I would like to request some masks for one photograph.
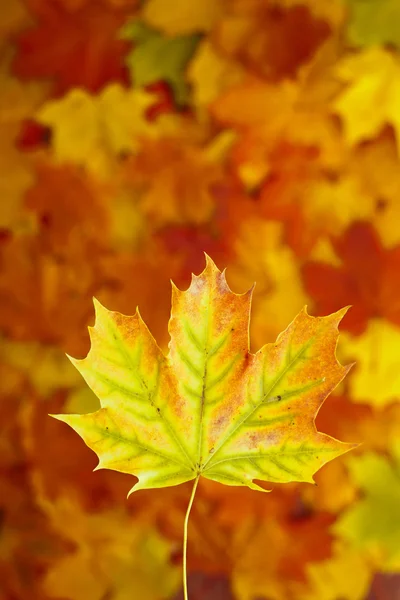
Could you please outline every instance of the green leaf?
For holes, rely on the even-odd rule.
[[[400,4],[398,0],[347,0],[350,11],[347,33],[350,43],[356,46],[368,46],[386,44],[392,44],[400,48]]]
[[[131,74],[134,85],[143,86],[161,81],[169,83],[173,91],[176,103],[180,106],[188,101],[188,88],[185,76],[185,69],[196,49],[201,35],[192,35],[169,37],[139,21],[134,21],[125,25],[121,31],[121,38],[134,42],[134,47],[127,57],[126,62]]]
[[[346,540],[355,548],[375,554],[378,553],[382,567],[389,569],[397,570],[400,562],[400,444],[398,440],[393,447],[393,454],[390,461],[384,456],[371,452],[358,457],[352,457],[348,459],[347,464],[352,478],[363,492],[362,497],[343,513],[334,526],[334,532]]]

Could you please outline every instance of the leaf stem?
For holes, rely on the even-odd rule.
[[[187,581],[187,552],[188,530],[188,525],[189,517],[198,484],[200,476],[200,474],[198,474],[194,482],[191,495],[185,516],[184,527],[183,552],[183,580],[184,600],[188,600]]]

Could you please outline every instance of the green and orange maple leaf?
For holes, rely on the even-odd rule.
[[[283,482],[296,481],[312,482],[314,473],[324,464],[354,447],[317,431],[314,422],[318,409],[326,397],[344,377],[350,368],[339,364],[335,356],[339,322],[347,309],[326,317],[313,318],[303,310],[273,344],[264,345],[255,355],[249,352],[248,328],[252,289],[243,294],[235,294],[228,287],[225,278],[209,257],[202,275],[194,276],[188,291],[180,291],[173,284],[169,353],[165,357],[137,312],[133,317],[109,311],[95,300],[96,322],[90,333],[92,345],[88,356],[82,360],[71,359],[100,400],[102,408],[96,412],[82,415],[54,415],[69,424],[97,454],[100,460],[97,468],[107,468],[136,475],[139,480],[132,490],[166,487],[205,477],[228,485],[244,486],[264,491],[255,481]]]

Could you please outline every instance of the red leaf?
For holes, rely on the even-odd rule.
[[[350,226],[343,236],[333,241],[334,248],[343,265],[339,267],[317,262],[310,262],[303,267],[302,271],[306,290],[313,298],[316,311],[320,314],[330,313],[337,307],[352,304],[353,308],[344,319],[343,327],[356,335],[363,333],[370,318],[377,317],[384,317],[396,324],[400,324],[400,302],[395,300],[400,295],[400,246],[385,251],[374,228],[368,223],[357,222]]]
[[[54,94],[62,94],[72,87],[82,87],[92,92],[97,92],[111,81],[128,82],[128,77],[123,58],[129,46],[126,41],[118,39],[118,32],[127,13],[126,9],[112,10],[102,2],[93,1],[72,12],[61,5],[40,0],[28,0],[28,5],[37,20],[36,25],[20,34],[16,41],[18,50],[13,64],[14,73],[22,79],[41,78],[54,78],[55,82]]]

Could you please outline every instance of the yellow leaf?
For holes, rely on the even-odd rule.
[[[311,181],[309,186],[305,185],[305,190],[302,205],[307,225],[316,229],[321,228],[322,223],[326,223],[327,231],[332,235],[340,235],[351,224],[357,220],[371,220],[375,213],[375,198],[367,190],[363,189],[357,179],[347,175],[345,175],[336,182],[322,179]]]
[[[17,370],[25,377],[26,377],[35,390],[43,397],[47,397],[58,388],[69,388],[79,386],[80,382],[75,370],[65,361],[64,355],[58,348],[33,342],[20,342],[8,340],[2,340],[0,347],[0,360],[5,364]]]
[[[334,532],[346,540],[355,548],[366,552],[377,561],[380,568],[390,569],[394,565],[398,566],[400,559],[400,516],[399,512],[400,500],[400,444],[396,439],[391,460],[372,452],[356,457],[352,457],[347,460],[347,465],[354,480],[362,491],[362,497],[347,510],[334,525]]]
[[[145,215],[139,204],[138,199],[130,190],[125,187],[122,189],[112,190],[112,199],[110,198],[108,205],[110,209],[109,217],[110,231],[110,240],[113,248],[124,250],[131,252],[141,249],[147,234],[148,226]]]
[[[250,354],[248,348],[249,315],[252,290],[241,295],[234,294],[227,285],[225,277],[208,257],[203,274],[193,277],[189,290],[182,292],[173,285],[172,308],[169,329],[171,338],[168,357],[163,355],[138,313],[133,318],[109,311],[96,301],[96,324],[90,331],[92,345],[88,356],[82,360],[71,359],[100,400],[102,408],[94,413],[83,415],[54,415],[69,424],[99,456],[98,468],[108,468],[136,475],[139,481],[132,490],[165,487],[204,477],[229,485],[240,485],[264,491],[254,480],[279,482],[300,481],[312,482],[315,471],[328,461],[351,449],[355,445],[342,443],[316,430],[314,420],[321,403],[343,378],[350,368],[341,366],[335,358],[338,325],[346,309],[327,317],[315,318],[302,311],[273,344],[264,345],[256,354]]]
[[[197,2],[184,0],[176,0],[172,3],[168,0],[148,0],[144,6],[142,12],[142,16],[147,24],[158,29],[171,36],[188,34],[202,32],[207,32],[212,29],[214,25],[223,15],[227,7],[227,0],[202,0]]]
[[[372,578],[372,569],[363,556],[359,552],[337,544],[333,557],[323,562],[312,563],[308,564],[306,568],[308,576],[308,586],[299,587],[296,591],[296,598],[299,600],[339,600],[364,600],[367,595]]]
[[[317,486],[311,486],[304,490],[303,497],[307,505],[312,506],[318,511],[329,512],[335,514],[339,513],[344,507],[354,500],[356,493],[354,483],[350,480],[342,460],[338,460],[331,463],[324,469],[319,472],[317,480]],[[358,435],[358,440],[363,438]]]
[[[74,89],[61,99],[48,102],[37,113],[38,121],[53,128],[53,148],[56,159],[61,162],[70,162],[85,166],[100,177],[109,171],[109,163],[119,155],[126,152],[135,153],[140,147],[140,137],[153,131],[152,125],[145,120],[145,111],[153,101],[151,95],[141,90],[127,90],[118,84],[110,84],[98,96],[91,95],[80,89]]]
[[[377,47],[373,47],[358,54],[347,57],[338,65],[337,70],[338,77],[347,85],[334,101],[333,108],[343,119],[346,139],[350,145],[374,138],[380,133],[384,126],[389,124],[393,126],[395,131],[398,150],[400,146],[399,134],[400,124],[400,62],[397,56],[388,50]]]
[[[262,344],[263,339],[276,337],[286,324],[309,300],[303,288],[299,269],[293,252],[284,242],[282,224],[264,221],[255,217],[244,221],[235,241],[236,260],[231,269],[229,280],[235,287],[242,288],[248,287],[255,281],[257,282],[254,292],[252,321],[251,319],[253,345],[257,347]]]
[[[193,92],[193,100],[196,106],[206,106],[217,99],[219,95],[231,86],[239,84],[244,74],[243,68],[232,60],[225,57],[217,51],[209,39],[204,39],[199,45],[196,53],[189,66],[187,75],[188,81],[192,84]]]
[[[398,368],[398,358],[400,354],[400,329],[383,319],[373,319],[369,321],[367,332],[357,337],[344,333],[341,354],[347,360],[354,360],[356,365],[347,382],[353,401],[362,403],[366,402],[378,407],[382,407],[400,398],[400,372]]]
[[[400,244],[400,229],[398,225],[400,221],[400,204],[398,200],[400,196],[400,178],[399,159],[393,134],[381,135],[381,137],[373,143],[361,145],[349,156],[348,164],[351,171],[358,179],[360,183],[370,196],[378,200],[377,207],[373,220],[374,226],[378,232],[383,245],[388,249]]]
[[[170,597],[177,589],[177,569],[170,563],[171,545],[149,526],[134,520],[123,510],[110,510],[97,513],[86,513],[76,500],[65,496],[51,502],[43,498],[41,502],[56,531],[65,539],[74,545],[74,550],[56,559],[45,577],[44,586],[45,591],[49,596],[64,597],[70,600],[101,600],[108,596],[116,600],[131,600],[133,594],[141,600]]]

